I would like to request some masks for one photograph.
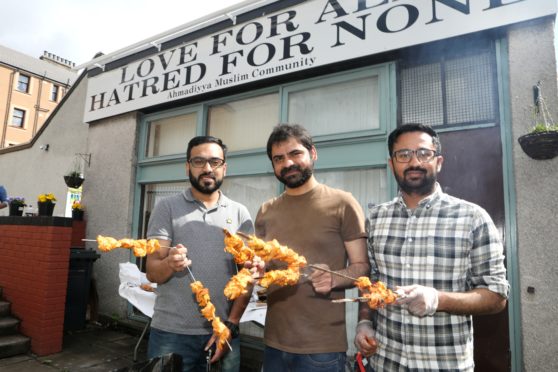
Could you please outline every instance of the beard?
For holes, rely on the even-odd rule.
[[[418,167],[410,167],[403,172],[403,178],[399,177],[399,175],[395,174],[395,177],[401,191],[407,194],[425,195],[429,195],[434,189],[437,179],[436,174],[429,175],[425,169]],[[408,179],[406,176],[408,171],[417,171],[422,172],[423,176],[419,179]]]
[[[189,176],[190,182],[192,187],[201,193],[209,195],[213,193],[219,189],[223,182],[223,178],[218,179],[213,172],[207,172],[200,174],[197,178],[193,176],[192,172],[189,170]],[[201,177],[209,176],[215,182],[209,182],[201,180]]]
[[[312,177],[313,171],[312,167],[304,168],[298,165],[294,164],[287,168],[283,168],[280,172],[280,174],[275,173],[276,178],[282,183],[289,188],[296,188],[301,186],[304,184]],[[287,176],[286,175],[289,171],[297,170],[299,173]]]

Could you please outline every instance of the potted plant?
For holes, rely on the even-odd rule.
[[[47,193],[45,194],[40,194],[38,197],[38,212],[39,216],[52,216],[55,205],[56,200],[57,200],[55,196],[51,193]]]
[[[84,206],[81,202],[77,200],[73,202],[72,207],[72,219],[80,221],[82,221],[84,216],[84,211],[85,207]]]
[[[9,211],[9,215],[12,216],[22,216],[23,214],[24,207],[26,206],[24,197],[10,197],[9,199],[8,197]]]
[[[558,125],[555,124],[546,106],[541,90],[541,83],[539,82],[535,88],[536,100],[536,104],[533,110],[533,123],[534,125],[529,133],[518,138],[518,142],[525,153],[530,157],[537,160],[552,159],[558,155]]]
[[[66,173],[65,177],[64,175],[64,180],[67,186],[71,188],[78,188],[83,184],[84,180],[79,162],[76,160],[74,160],[74,164],[72,169]]]

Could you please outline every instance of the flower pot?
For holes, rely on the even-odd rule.
[[[64,176],[64,179],[67,186],[71,188],[78,188],[83,184],[84,180],[83,178],[74,176]]]
[[[558,155],[558,131],[550,131],[548,132],[541,132],[524,135],[518,138],[518,142],[525,153],[530,157],[537,160],[552,159]]]
[[[26,205],[22,204],[10,204],[9,207],[9,216],[22,216],[23,214],[24,206]]]
[[[84,211],[82,210],[77,209],[73,209],[72,212],[72,218],[73,220],[82,221],[84,216]]]
[[[55,205],[55,203],[45,202],[38,202],[38,215],[41,216],[52,216]]]

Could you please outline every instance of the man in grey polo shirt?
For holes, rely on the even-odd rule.
[[[229,342],[232,346],[232,352],[225,348],[215,351],[210,362],[222,361],[222,371],[238,371],[240,366],[240,344],[238,334],[238,322],[249,300],[249,293],[236,299],[231,305],[222,293],[225,285],[237,269],[230,254],[224,252],[224,227],[233,232],[242,231],[249,234],[253,233],[253,223],[246,207],[229,199],[219,190],[226,172],[226,147],[221,140],[210,136],[200,136],[192,139],[188,144],[186,169],[192,186],[181,194],[166,198],[157,203],[150,218],[147,235],[148,239],[158,239],[162,246],[174,248],[162,248],[147,258],[147,276],[149,280],[158,284],[156,301],[151,326],[148,348],[149,359],[171,352],[182,355],[184,371],[205,371],[207,352],[213,342],[211,324],[200,314],[198,305],[189,285],[193,280],[186,269],[188,265],[196,279],[209,289],[211,300],[216,309],[216,313],[231,330],[232,338]]]

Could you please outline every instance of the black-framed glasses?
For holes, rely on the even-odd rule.
[[[205,167],[206,164],[209,163],[210,167],[214,169],[223,166],[225,162],[225,160],[220,158],[215,157],[207,159],[208,158],[198,157],[193,157],[188,161],[192,167],[197,168],[201,168]]]
[[[392,156],[396,159],[397,162],[402,163],[406,163],[410,162],[414,154],[416,156],[419,162],[424,163],[430,162],[435,157],[440,154],[434,150],[422,148],[415,150],[405,149],[394,151]]]

